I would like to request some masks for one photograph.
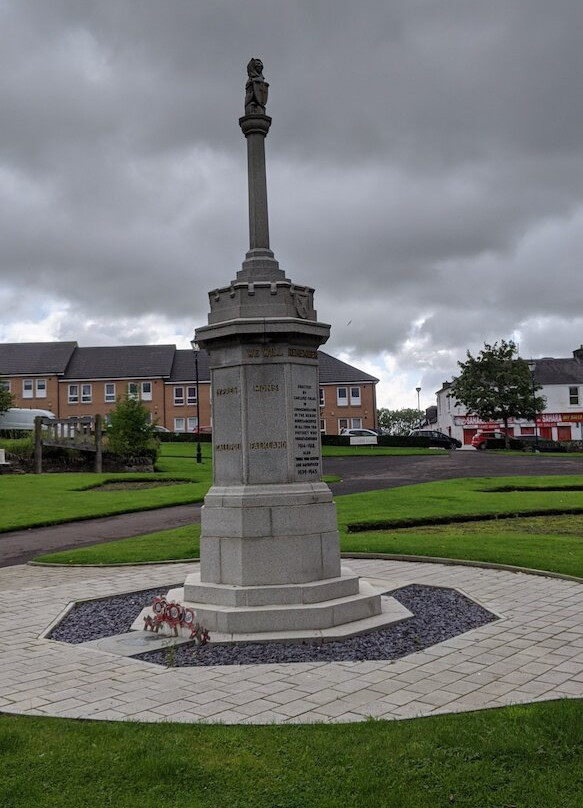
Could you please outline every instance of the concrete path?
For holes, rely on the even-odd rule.
[[[0,636],[0,710],[11,713],[151,722],[296,723],[361,721],[371,716],[389,720],[552,699],[583,697],[583,584],[505,571],[375,560],[351,560],[351,566],[360,575],[380,582],[388,589],[411,583],[456,587],[503,618],[395,662],[305,663],[170,669],[85,648],[39,639],[39,635],[72,600],[98,597],[182,581],[197,565],[183,564],[120,568],[54,568],[19,566],[0,569],[0,590],[3,594],[4,630]]]
[[[190,504],[88,520],[57,525],[49,527],[7,532],[0,534],[0,567],[10,566],[27,562],[40,554],[81,547],[184,526],[200,520],[200,504]]]
[[[467,451],[446,452],[437,450],[433,456],[366,456],[347,458],[324,458],[324,474],[341,476],[342,482],[330,485],[334,495],[354,493],[438,480],[481,476],[583,474],[583,461],[581,457],[548,457],[544,455],[499,455],[487,452]],[[200,519],[200,505],[184,505],[68,524],[0,534],[0,567],[25,563],[41,553],[74,548],[187,525]]]

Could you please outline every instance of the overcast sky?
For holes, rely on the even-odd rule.
[[[379,377],[379,406],[416,406],[418,384],[423,407],[435,402],[434,391],[455,372],[457,360],[497,339],[514,338],[522,356],[567,356],[583,342],[583,286],[579,263],[583,250],[583,3],[579,0],[359,0],[0,0],[0,341],[77,340],[82,346],[171,342],[187,348],[195,327],[206,324],[209,290],[233,280],[248,247],[245,141],[236,122],[242,113],[247,62],[252,55],[263,59],[273,123],[266,143],[271,245],[288,278],[315,287],[319,319],[333,326],[325,350]]]

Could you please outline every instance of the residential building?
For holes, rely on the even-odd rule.
[[[196,382],[195,356],[193,350],[179,350],[173,345],[157,345],[81,347],[75,342],[0,344],[0,385],[12,392],[15,407],[48,409],[61,418],[77,418],[98,413],[107,417],[118,399],[128,395],[140,399],[151,413],[151,420],[175,432],[191,432],[199,426],[197,418],[200,413],[200,428],[212,426],[210,375],[208,356],[203,350],[198,355],[198,388]],[[376,428],[376,378],[325,353],[320,351],[320,426],[323,433],[338,434],[342,428]]]
[[[545,408],[537,417],[536,432],[540,437],[562,441],[583,440],[583,346],[573,351],[573,358],[557,358],[545,357],[534,360],[534,381],[543,387],[536,394],[545,398]],[[452,383],[446,381],[437,393],[437,407],[435,428],[460,440],[465,444],[470,444],[472,438],[478,430],[501,429],[503,425],[501,420],[484,421],[469,413],[449,392]],[[509,433],[517,437],[535,434],[535,424],[533,420],[519,419],[511,419],[509,423]]]

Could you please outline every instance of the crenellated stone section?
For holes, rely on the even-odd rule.
[[[229,286],[216,289],[209,293],[210,313],[208,319],[209,325],[230,320],[267,317],[274,318],[287,318],[317,321],[317,313],[313,304],[314,288],[297,285],[288,280],[238,280],[233,281]]]

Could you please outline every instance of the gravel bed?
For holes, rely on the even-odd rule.
[[[161,588],[144,590],[76,604],[48,636],[51,639],[73,644],[78,644],[89,641],[117,635],[129,631],[132,624],[143,608],[151,605],[155,595],[165,595],[169,589],[183,584],[175,584]]]
[[[177,667],[279,663],[287,662],[393,660],[423,649],[493,621],[497,617],[455,590],[421,585],[411,585],[382,594],[392,596],[413,613],[412,617],[387,628],[344,640],[324,643],[311,642],[299,643],[254,643],[219,645],[210,644],[202,647],[186,644],[172,647],[172,664]],[[155,595],[166,593],[171,586],[149,590],[78,604],[51,633],[51,639],[72,643],[79,643],[127,632],[142,608],[150,604]],[[162,665],[168,664],[168,649],[137,655],[138,659]]]

